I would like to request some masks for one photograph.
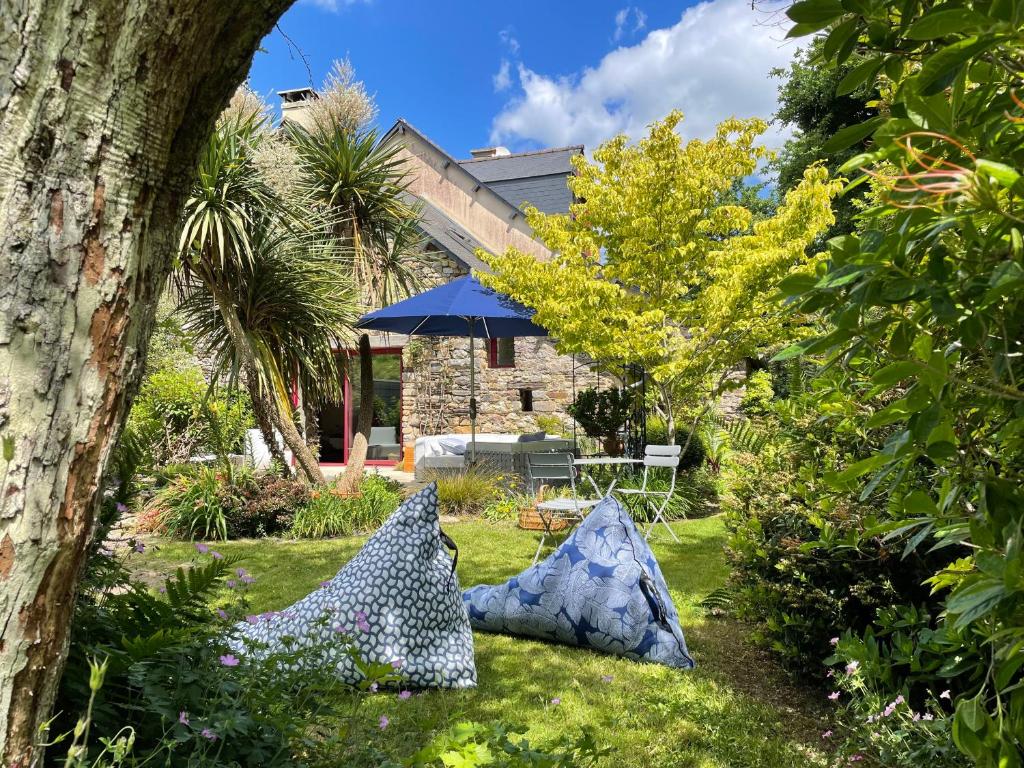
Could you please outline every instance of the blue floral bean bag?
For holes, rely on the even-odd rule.
[[[440,530],[436,486],[432,484],[405,501],[335,577],[285,610],[254,616],[236,626],[231,644],[235,652],[261,655],[311,646],[326,650],[341,679],[354,684],[362,677],[338,637],[350,637],[363,660],[393,665],[411,687],[474,688],[476,680],[472,634],[455,572],[455,563],[446,550],[455,544]]]
[[[462,593],[474,630],[527,636],[569,644],[679,668],[691,668],[695,665],[688,652],[676,612],[660,569],[649,546],[626,511],[614,498],[607,498],[592,510],[576,530],[546,559],[499,586],[478,585]]]

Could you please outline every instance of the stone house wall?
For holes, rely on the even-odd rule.
[[[476,376],[478,411],[477,432],[521,433],[539,431],[537,417],[555,417],[571,432],[571,421],[564,410],[572,400],[572,357],[557,354],[552,342],[544,337],[522,337],[515,340],[515,368],[493,368],[489,366],[488,340],[475,340]],[[402,397],[402,443],[410,443],[422,435],[466,432],[470,431],[469,408],[469,342],[467,338],[445,337],[398,337],[390,335],[374,339],[375,346],[401,346],[403,350]],[[426,252],[417,270],[424,290],[467,273],[466,267],[439,250]],[[519,390],[532,391],[532,411],[523,411]]]

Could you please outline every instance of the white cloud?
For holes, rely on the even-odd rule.
[[[514,35],[514,31],[512,27],[507,27],[499,32],[499,38],[501,42],[508,50],[512,55],[516,55],[520,49],[520,44]]]
[[[501,92],[506,90],[512,85],[511,68],[509,59],[503,59],[498,72],[492,78],[495,92]]]
[[[719,121],[732,116],[770,119],[777,107],[778,81],[769,77],[770,69],[787,66],[797,47],[783,43],[779,28],[769,23],[744,0],[712,0],[684,10],[679,22],[669,28],[650,31],[637,45],[620,47],[607,54],[595,67],[564,76],[541,74],[520,63],[518,72],[521,89],[492,121],[491,143],[552,145],[584,144],[591,149],[620,132],[636,138],[646,132],[646,126],[678,107],[687,116],[679,131],[686,137],[709,137]],[[763,140],[771,146],[780,146],[786,132],[772,128]]]
[[[363,2],[369,4],[373,0],[302,0],[307,4],[315,6],[332,13],[337,13],[350,6]]]
[[[619,10],[615,16],[615,28],[613,36],[613,40],[617,42],[628,32],[635,34],[645,28],[647,17],[646,13],[637,7],[628,6]],[[634,22],[630,29],[628,24],[632,14]]]

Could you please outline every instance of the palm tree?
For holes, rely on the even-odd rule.
[[[355,131],[329,114],[316,115],[311,131],[293,123],[286,124],[286,132],[296,152],[299,174],[298,184],[304,198],[331,219],[330,233],[351,255],[352,279],[359,288],[364,309],[381,306],[409,294],[417,284],[408,256],[418,252],[421,241],[416,225],[420,216],[406,191],[408,184],[405,165],[398,146],[380,144],[376,130]],[[343,491],[354,492],[361,482],[373,417],[373,384],[372,353],[368,334],[359,337],[360,387],[361,395],[357,426],[345,473],[340,482]]]
[[[203,152],[195,184],[186,206],[179,248],[181,267],[179,274],[185,308],[196,311],[193,327],[209,348],[217,352],[220,363],[244,375],[261,428],[273,449],[275,428],[280,433],[309,482],[324,482],[317,461],[296,428],[289,398],[289,380],[302,370],[307,381],[320,381],[323,388],[337,387],[337,376],[327,374],[327,365],[333,366],[331,344],[354,318],[352,302],[330,303],[331,296],[350,297],[350,289],[331,294],[339,286],[336,268],[341,263],[335,246],[316,245],[317,226],[305,226],[293,205],[267,183],[253,160],[260,142],[268,140],[268,118],[261,109],[233,109],[225,113]],[[288,301],[317,321],[306,327],[299,324],[300,314],[290,315],[280,308]],[[327,305],[314,306],[327,298]]]

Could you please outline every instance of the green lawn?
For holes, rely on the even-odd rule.
[[[822,765],[818,694],[795,688],[764,653],[749,643],[746,627],[731,621],[706,616],[697,604],[707,593],[722,585],[727,574],[722,552],[726,532],[719,516],[673,524],[682,542],[676,545],[663,536],[653,544],[680,613],[690,651],[698,665],[695,671],[682,671],[634,662],[579,649],[502,636],[475,633],[478,686],[474,691],[431,691],[401,702],[394,694],[373,696],[361,713],[367,725],[358,737],[397,757],[413,754],[436,731],[463,720],[511,722],[529,727],[530,742],[539,743],[590,726],[602,744],[617,748],[607,765],[652,768],[663,766],[725,767],[756,766],[768,767]],[[218,544],[219,551],[244,556],[246,567],[258,578],[250,593],[256,610],[282,609],[330,577],[359,549],[360,537],[326,541],[253,540]],[[460,547],[459,576],[463,586],[504,580],[529,564],[537,542],[534,535],[505,524],[468,521],[444,526]],[[137,564],[160,573],[193,559],[192,544],[158,541]],[[386,714],[392,725],[383,733],[374,726],[380,714]]]

